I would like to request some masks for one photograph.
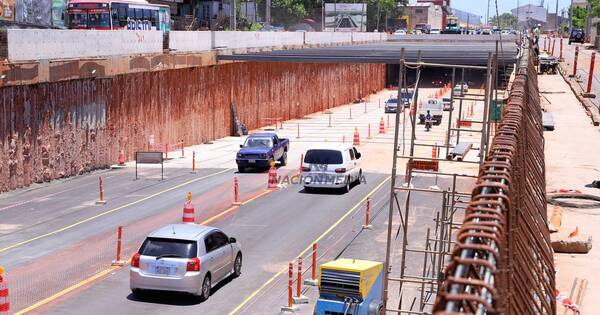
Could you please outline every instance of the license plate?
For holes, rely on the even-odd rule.
[[[163,266],[156,266],[156,274],[165,275],[171,275],[172,273],[172,269],[171,267]]]
[[[250,159],[252,160],[247,161],[250,163],[256,163],[256,160]]]

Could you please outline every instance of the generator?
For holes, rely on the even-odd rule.
[[[316,315],[379,315],[384,314],[382,293],[383,287],[383,263],[372,261],[352,259],[339,259],[321,265],[319,276],[319,297],[316,302],[314,313]]]

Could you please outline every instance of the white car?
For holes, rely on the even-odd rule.
[[[429,34],[441,34],[441,31],[442,30],[433,28],[431,29]]]
[[[302,182],[306,192],[310,192],[315,188],[338,188],[348,193],[353,183],[360,183],[362,177],[361,160],[361,154],[350,144],[341,143],[343,144],[333,144],[321,146],[307,151],[304,156],[302,172]]]
[[[402,29],[398,29],[400,30],[396,30],[394,33],[394,35],[405,35],[407,34],[406,30]]]
[[[130,288],[134,295],[138,295],[145,290],[175,291],[194,294],[204,300],[209,298],[212,287],[230,276],[237,277],[241,274],[242,260],[241,246],[235,238],[229,237],[217,228],[194,224],[170,224],[149,234],[141,246],[138,252],[134,254],[131,260],[130,275]]]

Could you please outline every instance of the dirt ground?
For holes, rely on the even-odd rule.
[[[593,188],[586,188],[585,185],[600,179],[600,165],[598,158],[600,151],[600,128],[592,126],[590,118],[586,116],[581,105],[567,84],[560,75],[542,75],[538,77],[542,103],[548,112],[552,113],[555,121],[555,131],[544,131],[545,141],[547,192],[559,189],[575,189],[585,193],[600,195],[600,190]],[[587,254],[555,254],[557,273],[556,289],[568,295],[575,279],[586,279],[589,283],[585,292],[581,305],[582,314],[594,314],[600,307],[600,300],[596,299],[600,285],[600,276],[593,272],[598,270],[598,262],[600,255],[597,244],[593,244],[592,250]],[[564,208],[562,226],[559,233],[570,233],[578,227],[580,234],[592,235],[593,241],[600,239],[600,209],[584,209]],[[565,309],[558,305],[558,313],[562,313]],[[553,207],[549,206],[548,211],[550,217]]]

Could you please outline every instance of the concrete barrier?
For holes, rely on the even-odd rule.
[[[153,31],[88,31],[29,29],[7,29],[7,35],[8,57],[9,61],[45,60],[52,59],[90,58],[92,57],[122,55],[143,54],[162,53],[163,45],[162,46],[163,36],[161,32]]]
[[[304,37],[304,32],[262,32],[240,31],[221,31],[219,32],[215,32],[215,48],[224,48],[231,49],[248,48],[277,47],[303,45]]]
[[[171,51],[178,52],[193,52],[210,51],[212,48],[212,35],[210,31],[171,31],[169,35],[169,47]]]
[[[352,42],[369,42],[382,41],[383,38],[387,39],[387,34],[385,33],[377,33],[357,32],[353,32],[352,35]]]
[[[336,44],[345,43],[352,43],[352,32],[305,32],[305,44],[312,45],[317,44],[321,44],[338,43]]]
[[[418,35],[408,34],[406,35],[388,35],[387,39],[391,41],[412,41],[416,42],[427,41],[434,41],[457,42],[463,41],[478,42],[488,42],[492,41],[500,40],[500,35],[473,35],[451,34],[420,34]],[[501,38],[503,42],[514,42],[518,39],[516,35],[502,35]]]

